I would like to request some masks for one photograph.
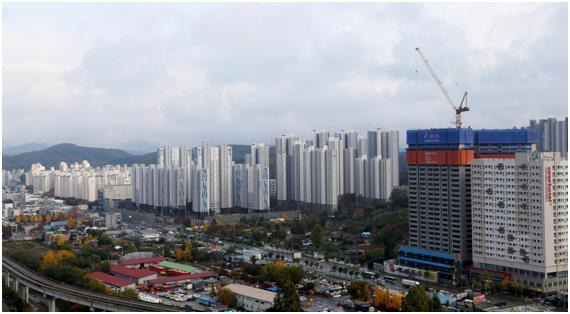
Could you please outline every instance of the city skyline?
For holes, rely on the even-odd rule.
[[[118,147],[129,141],[143,140],[161,145],[196,144],[207,138],[213,143],[271,143],[274,137],[284,133],[307,137],[313,129],[367,131],[377,127],[400,130],[428,127],[452,127],[453,114],[413,49],[421,46],[456,102],[465,89],[469,90],[471,111],[464,114],[465,127],[484,128],[527,125],[530,119],[567,116],[567,65],[567,40],[567,13],[567,4],[477,5],[340,4],[327,6],[310,4],[271,5],[113,4],[74,4],[46,5],[6,4],[4,8],[4,50],[3,147],[33,142],[52,143],[72,142],[83,146]],[[441,35],[424,37],[423,32]],[[407,23],[411,17],[418,23]]]

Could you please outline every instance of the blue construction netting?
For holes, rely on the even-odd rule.
[[[444,129],[407,130],[407,145],[412,148],[425,148],[442,149],[457,148],[468,148],[474,145],[489,145],[496,144],[505,145],[536,144],[538,140],[538,135],[535,129],[526,128],[477,130],[473,130],[470,128],[448,128]]]
[[[424,145],[464,145],[469,146],[473,144],[474,140],[474,134],[472,129],[468,128],[448,128],[444,129],[435,129],[413,130],[407,130],[407,143],[409,146]]]
[[[518,129],[503,129],[483,130],[479,130],[475,131],[475,145],[501,144],[505,145],[512,144],[532,144],[537,143],[537,137],[536,130],[532,129],[524,128]]]

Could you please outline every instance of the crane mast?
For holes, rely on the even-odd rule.
[[[467,104],[467,97],[468,93],[466,90],[459,105],[460,106],[456,106],[454,102],[451,98],[443,85],[443,82],[439,78],[431,66],[430,62],[425,56],[419,47],[417,47],[416,50],[423,62],[447,100],[450,105],[455,112],[455,122],[456,128],[461,128],[462,124],[461,119],[461,113],[470,110]]]

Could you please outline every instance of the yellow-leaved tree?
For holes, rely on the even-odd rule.
[[[191,245],[189,241],[186,241],[185,245],[184,254],[184,259],[189,260],[191,259]]]
[[[53,251],[55,250],[48,250],[43,256],[40,265],[41,269],[43,270],[52,265],[60,263],[65,258],[73,256],[73,253],[69,251],[65,250]]]

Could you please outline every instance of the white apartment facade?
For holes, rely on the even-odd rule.
[[[367,198],[388,199],[394,186],[399,186],[399,140],[398,131],[382,131],[379,127],[374,131],[369,131],[368,136],[360,136],[354,130],[342,131],[333,135],[323,130],[314,130],[313,140],[302,140],[293,135],[284,134],[275,139],[276,147],[276,180],[277,200],[282,201],[289,200],[307,203],[327,205],[334,209],[337,205],[339,196],[345,194],[355,194]]]
[[[568,267],[568,160],[561,157],[559,153],[517,153],[514,159],[510,158],[492,159],[493,158],[474,159],[471,166],[472,198],[473,266],[477,269],[510,275],[515,279],[520,280],[526,288],[540,291],[547,294],[567,291]]]

